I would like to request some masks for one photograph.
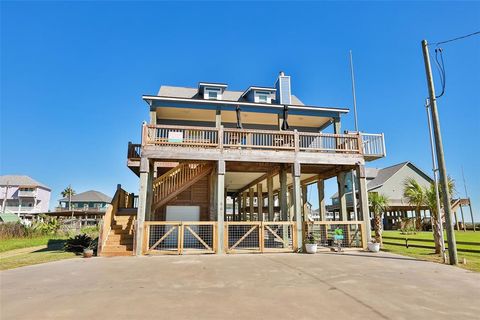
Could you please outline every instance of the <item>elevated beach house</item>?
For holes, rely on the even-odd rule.
[[[23,221],[26,222],[30,220],[37,214],[48,211],[51,192],[51,189],[47,186],[26,175],[4,175],[0,177],[0,214],[4,215],[13,214]]]
[[[139,176],[139,197],[127,193],[119,188],[114,198],[111,212],[107,211],[102,229],[101,251],[105,255],[128,254],[185,253],[290,252],[302,250],[303,240],[307,232],[317,233],[319,245],[328,246],[332,241],[332,231],[340,227],[344,232],[343,247],[365,247],[370,230],[364,227],[369,218],[365,170],[365,162],[385,156],[384,135],[342,131],[341,118],[350,111],[345,108],[306,105],[291,93],[291,78],[281,71],[273,86],[251,86],[243,91],[230,91],[227,84],[201,82],[194,88],[162,86],[158,94],[142,96],[150,112],[150,121],[141,125],[141,143],[128,145],[128,167]],[[340,222],[325,221],[324,179],[337,177],[342,208]],[[356,220],[349,220],[346,209],[345,192],[345,174],[355,169],[359,180],[360,212]],[[311,221],[307,212],[307,185],[317,183],[321,215],[317,221]],[[231,204],[227,215],[226,202]]]

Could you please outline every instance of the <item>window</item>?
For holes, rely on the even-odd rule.
[[[221,98],[221,89],[215,88],[205,88],[204,91],[204,97],[205,99],[220,100]]]
[[[271,92],[263,91],[256,91],[255,94],[255,102],[264,103],[269,103],[271,102],[270,93]]]

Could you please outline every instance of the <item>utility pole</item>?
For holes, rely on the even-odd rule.
[[[441,187],[443,204],[445,215],[447,239],[449,255],[449,263],[455,266],[458,262],[456,243],[452,221],[451,202],[448,185],[448,179],[444,157],[443,144],[441,135],[439,118],[437,108],[436,97],[431,67],[427,40],[422,40],[422,47],[430,101],[430,107],[434,132],[435,144],[438,166],[440,177],[440,183]],[[442,214],[438,213],[440,220]]]
[[[442,258],[443,263],[447,262],[446,256],[444,239],[443,230],[443,224],[441,216],[441,208],[439,192],[438,181],[438,173],[437,175],[438,169],[437,164],[435,156],[435,147],[432,130],[431,123],[431,118],[429,110],[430,105],[429,103],[429,99],[427,99],[425,104],[427,113],[427,117],[431,150],[432,164],[432,168],[434,181],[434,185],[436,200],[437,217],[438,231],[438,236],[440,243],[440,247]]]

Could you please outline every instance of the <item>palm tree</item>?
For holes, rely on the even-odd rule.
[[[428,208],[430,212],[431,216],[432,224],[432,228],[434,237],[435,247],[435,253],[439,254],[441,252],[440,239],[441,239],[440,234],[444,230],[440,230],[439,225],[439,219],[444,219],[442,213],[438,214],[435,186],[433,182],[429,187],[424,189],[425,197],[425,204]],[[448,177],[448,186],[449,192],[452,197],[455,191],[455,184],[454,180],[450,177]],[[442,192],[440,188],[439,192],[441,200]]]
[[[62,191],[61,194],[64,198],[68,197],[69,201],[69,210],[72,210],[71,205],[71,200],[72,196],[76,194],[76,193],[71,187],[71,185],[70,185]]]
[[[421,206],[425,205],[426,200],[425,189],[413,178],[407,178],[404,182],[404,189],[403,194],[404,198],[408,199],[410,205],[415,206],[416,220],[415,224],[417,230],[421,230],[421,215],[420,210]]]
[[[381,225],[383,213],[388,209],[388,204],[389,200],[387,196],[376,192],[371,192],[373,193],[369,193],[369,200],[370,206],[374,215],[375,242],[383,244],[382,237],[382,223]]]

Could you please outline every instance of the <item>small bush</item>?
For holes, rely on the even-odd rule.
[[[79,253],[83,252],[84,249],[89,248],[94,250],[95,252],[97,246],[98,238],[94,239],[88,235],[86,234],[79,234],[66,240],[64,248],[65,251]]]
[[[24,225],[19,222],[10,222],[8,223],[4,223],[0,224],[0,239],[4,240],[6,239],[17,238],[21,238],[28,237],[32,233],[30,229]]]
[[[93,239],[97,237],[98,237],[99,233],[99,226],[97,225],[95,226],[86,226],[80,229],[80,233],[82,234],[86,234],[92,238]]]

